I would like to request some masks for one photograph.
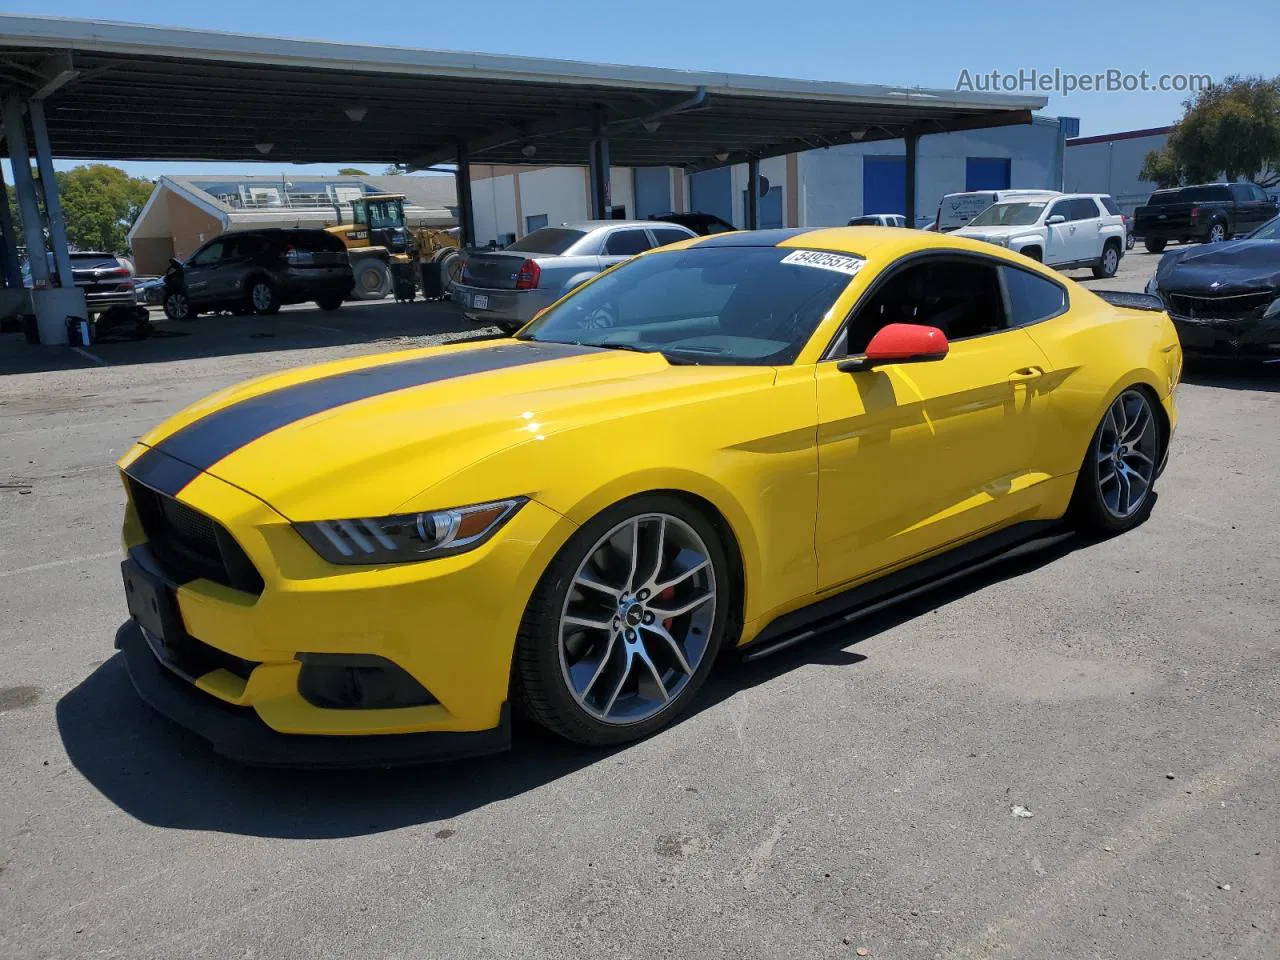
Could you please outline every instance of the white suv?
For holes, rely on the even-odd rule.
[[[1115,274],[1125,251],[1125,225],[1111,196],[1096,194],[1065,194],[1058,197],[1010,200],[993,204],[952,235],[986,241],[1021,253],[1059,269],[1091,267],[1096,278],[1110,277]]]

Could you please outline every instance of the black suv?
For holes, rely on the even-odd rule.
[[[337,310],[351,291],[355,281],[345,247],[340,239],[319,229],[267,229],[224,234],[206,243],[184,262],[172,260],[164,278],[163,306],[166,316],[173,320],[192,320],[201,312],[227,310],[237,314],[274,314],[284,304],[314,301],[324,310]]]

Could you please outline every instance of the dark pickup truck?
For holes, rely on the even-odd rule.
[[[1138,207],[1134,213],[1134,233],[1143,239],[1146,250],[1160,254],[1170,240],[1208,242],[1217,242],[1250,232],[1277,214],[1277,203],[1268,198],[1261,188],[1251,183],[1223,183],[1191,186],[1157,191],[1151,195],[1146,205]]]

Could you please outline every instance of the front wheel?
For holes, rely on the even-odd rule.
[[[392,277],[388,264],[376,259],[365,259],[354,267],[355,279],[353,295],[357,300],[383,300],[392,289]]]
[[[1135,247],[1136,241],[1136,237],[1130,232],[1126,237],[1126,250],[1131,251]]]
[[[1163,239],[1148,239],[1144,241],[1144,246],[1149,253],[1156,254],[1162,253],[1167,245],[1167,241]]]
[[[166,295],[163,305],[163,309],[167,318],[174,321],[184,322],[194,320],[197,315],[185,293],[181,291],[173,291]]]
[[[1208,237],[1208,243],[1215,243],[1222,242],[1227,239],[1228,235],[1226,224],[1221,222],[1216,222],[1211,227]]]
[[[1135,387],[1124,390],[1112,403],[1096,429],[1079,473],[1071,505],[1071,514],[1077,528],[1086,533],[1113,534],[1126,531],[1143,522],[1149,515],[1154,504],[1153,488],[1164,443],[1161,426],[1149,395],[1143,390]]]
[[[1105,245],[1100,261],[1092,267],[1094,278],[1109,278],[1114,276],[1117,272],[1120,260],[1120,250],[1117,242],[1110,242]]]
[[[342,307],[345,298],[339,296],[327,296],[316,301],[317,305],[321,310],[329,312],[335,311]]]
[[[248,293],[248,300],[253,312],[260,315],[271,315],[277,313],[281,306],[279,297],[274,287],[268,280],[260,278],[250,281]]]
[[[572,536],[549,566],[529,602],[517,636],[514,674],[517,699],[535,720],[569,740],[591,745],[617,744],[638,739],[666,725],[687,708],[711,670],[724,636],[732,599],[728,563],[716,529],[704,515],[679,498],[656,494],[630,498],[600,513]]]

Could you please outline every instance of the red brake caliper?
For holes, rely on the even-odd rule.
[[[655,598],[660,603],[671,600],[674,596],[675,592],[674,586],[670,586],[660,592]],[[674,618],[669,617],[662,621],[664,629],[670,631],[672,623]]]

